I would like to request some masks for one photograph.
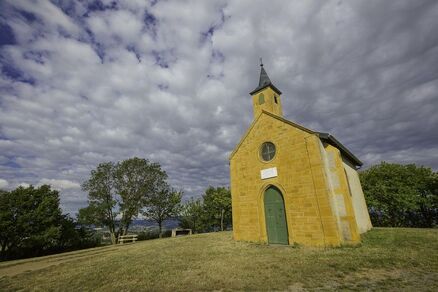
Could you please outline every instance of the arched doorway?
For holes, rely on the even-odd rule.
[[[287,224],[286,220],[284,202],[283,197],[281,193],[277,188],[273,187],[269,187],[264,194],[264,203],[266,226],[269,244],[288,244],[288,239]]]

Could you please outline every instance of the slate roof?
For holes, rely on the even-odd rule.
[[[316,132],[316,133],[322,141],[327,143],[339,149],[341,152],[343,154],[353,162],[354,162],[356,166],[362,166],[363,164],[362,162],[340,142],[332,135],[328,133]]]
[[[259,84],[257,88],[250,92],[250,95],[252,95],[257,92],[267,87],[271,87],[276,93],[280,95],[281,93],[281,91],[273,85],[263,66],[263,64],[261,64],[261,70],[260,75]]]

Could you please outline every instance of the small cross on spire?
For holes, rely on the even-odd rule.
[[[261,56],[260,59],[260,66],[263,67],[263,64]]]

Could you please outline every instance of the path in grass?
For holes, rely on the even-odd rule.
[[[361,246],[324,249],[297,247],[279,247],[233,241],[229,232],[196,235],[188,237],[161,239],[139,242],[131,245],[101,248],[41,258],[4,263],[0,264],[0,291],[29,290],[46,290],[69,291],[76,290],[111,291],[123,290],[184,291],[207,290],[374,290],[438,291],[438,230],[404,229],[375,229],[363,236],[363,242]]]
[[[12,261],[0,263],[0,276],[14,276],[22,273],[27,272],[38,270],[68,262],[80,259],[88,258],[112,252],[120,247],[123,248],[123,246],[110,246],[106,247],[94,248],[71,252],[28,259]]]

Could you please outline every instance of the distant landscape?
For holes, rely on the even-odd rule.
[[[158,225],[154,220],[148,219],[134,219],[130,228],[131,231],[140,231],[145,229],[146,228],[158,227]],[[179,223],[180,222],[178,218],[171,218],[173,219],[168,219],[163,222],[163,225],[164,229],[172,229],[178,227]]]

